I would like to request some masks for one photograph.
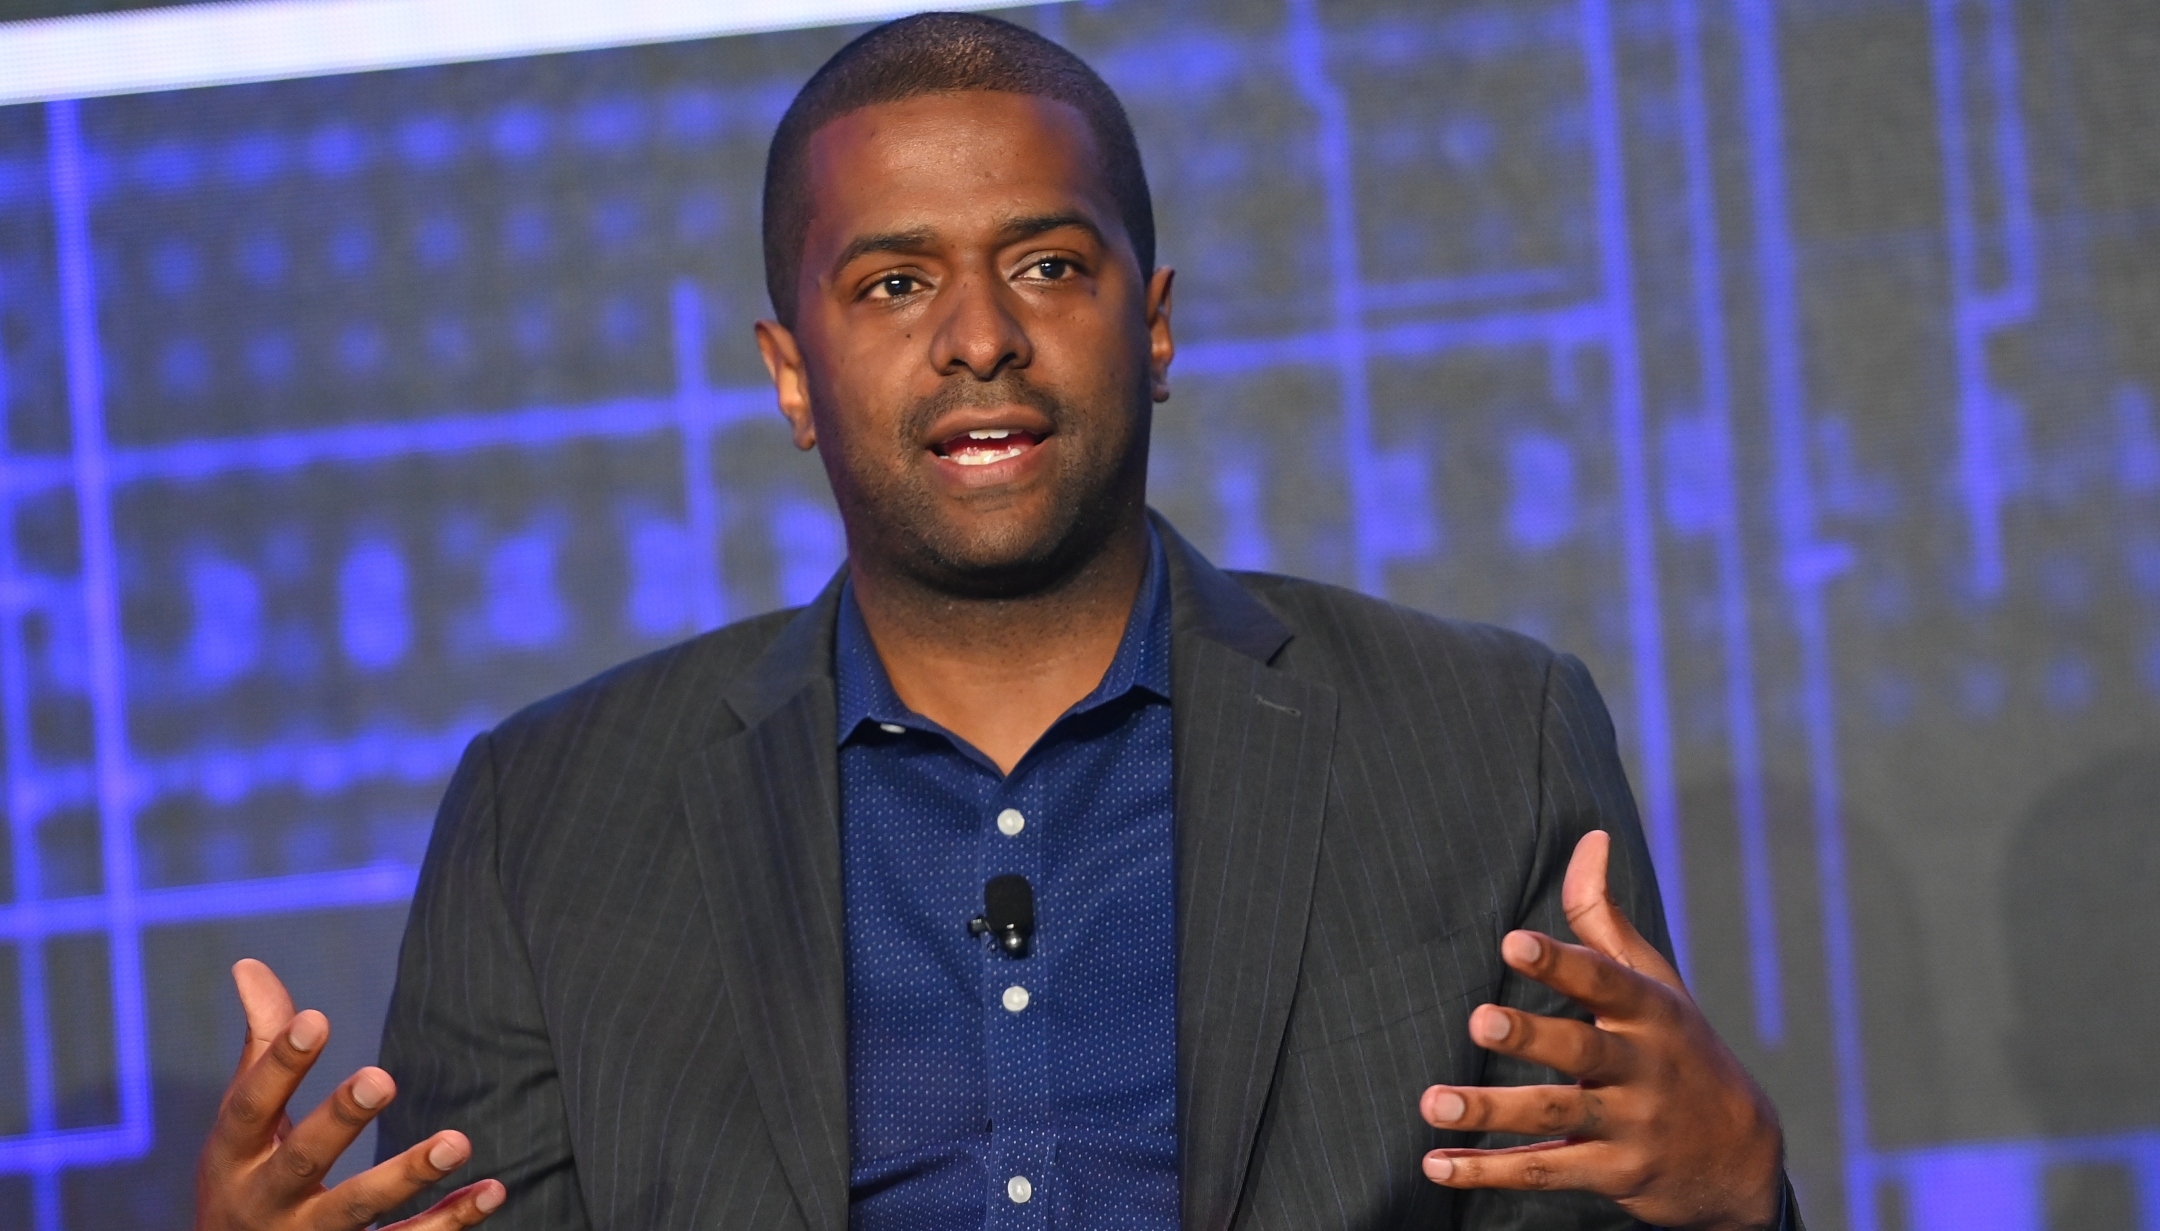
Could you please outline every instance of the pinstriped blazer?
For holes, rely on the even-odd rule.
[[[1454,1193],[1421,1178],[1421,1153],[1440,1144],[1491,1144],[1424,1125],[1416,1103],[1431,1082],[1515,1084],[1553,1076],[1472,1046],[1468,1012],[1488,999],[1543,1013],[1581,1013],[1499,962],[1498,939],[1516,925],[1566,936],[1559,885],[1576,838],[1594,827],[1613,832],[1612,890],[1644,934],[1666,948],[1662,911],[1607,714],[1582,664],[1519,635],[1424,615],[1316,582],[1218,571],[1161,521],[1172,585],[1182,1223],[1188,1228],[1602,1228],[1634,1225],[1616,1206],[1576,1194]],[[840,1231],[849,1221],[843,936],[833,670],[836,585],[809,607],[751,619],[635,661],[520,713],[471,743],[443,802],[413,902],[381,1053],[402,1092],[380,1120],[382,1157],[446,1126],[471,1136],[474,1161],[434,1192],[493,1174],[511,1194],[489,1225],[525,1231],[770,1228]]]

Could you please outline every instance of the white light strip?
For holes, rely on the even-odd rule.
[[[0,105],[294,78],[880,20],[925,8],[884,0],[243,0],[0,24]],[[1011,7],[1015,0],[929,0],[928,7],[960,10]]]

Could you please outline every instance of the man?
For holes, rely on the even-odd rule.
[[[1151,412],[1170,392],[1172,271],[1154,266],[1152,217],[1136,145],[1116,98],[1070,53],[994,18],[934,14],[882,26],[838,53],[803,89],[776,133],[766,175],[766,262],[775,315],[756,336],[798,446],[819,451],[848,531],[849,564],[812,606],[753,619],[626,665],[514,717],[472,744],[445,800],[416,895],[378,1069],[363,1069],[296,1127],[276,1121],[328,1032],[254,962],[236,968],[251,1037],[203,1161],[198,1227],[349,1227],[463,1182],[403,1228],[470,1226],[495,1211],[515,1228],[1550,1227],[1794,1225],[1774,1112],[1689,1000],[1667,958],[1655,886],[1604,711],[1581,665],[1514,634],[1442,621],[1309,581],[1218,572],[1143,504]],[[325,1193],[324,1169],[378,1113],[383,1163]]]

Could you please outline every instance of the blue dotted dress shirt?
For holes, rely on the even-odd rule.
[[[1172,748],[1169,599],[1162,545],[1154,542],[1149,569],[1112,664],[1097,688],[1063,715],[1007,776],[966,741],[906,708],[893,690],[849,588],[842,591],[835,649],[845,900],[852,1227],[869,1231],[950,1231],[955,1228],[1075,1228],[1174,1231],[1178,1218]],[[1011,959],[966,927],[984,909],[983,882],[1008,872],[1026,876],[1034,888],[1037,927],[1028,956]]]

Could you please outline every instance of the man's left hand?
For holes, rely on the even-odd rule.
[[[1550,1067],[1577,1079],[1577,1084],[1494,1088],[1434,1086],[1422,1095],[1421,1114],[1436,1128],[1558,1138],[1503,1150],[1443,1149],[1429,1152],[1423,1166],[1428,1177],[1448,1187],[1588,1191],[1610,1197],[1643,1222],[1662,1227],[1713,1229],[1769,1228],[1777,1221],[1782,1185],[1782,1131],[1768,1099],[1711,1027],[1671,964],[1630,925],[1606,893],[1610,836],[1594,831],[1579,841],[1566,874],[1561,898],[1568,922],[1587,947],[1562,943],[1536,932],[1514,931],[1502,940],[1502,957],[1512,969],[1578,1001],[1596,1015],[1595,1025],[1483,1004],[1470,1015],[1469,1034],[1481,1047]]]

